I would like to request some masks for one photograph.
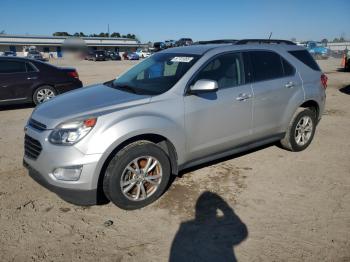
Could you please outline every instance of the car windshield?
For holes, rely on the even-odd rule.
[[[167,91],[173,87],[177,82],[192,66],[199,58],[199,55],[185,54],[158,53],[138,64],[121,76],[112,82],[110,83],[111,87],[138,94],[158,95]]]

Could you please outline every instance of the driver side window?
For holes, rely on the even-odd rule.
[[[225,54],[217,56],[202,69],[197,75],[193,83],[193,84],[197,81],[203,79],[207,79],[217,81],[219,89],[231,87],[244,84],[244,75],[242,59],[240,53],[228,53],[230,54]]]

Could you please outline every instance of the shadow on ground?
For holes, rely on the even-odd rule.
[[[24,109],[33,108],[36,106],[33,104],[27,103],[29,104],[21,104],[17,105],[19,104],[9,105],[5,105],[1,106],[0,104],[0,111],[6,111],[13,110]]]
[[[348,68],[340,67],[338,68],[337,68],[336,72],[349,72],[349,69]]]
[[[238,245],[248,237],[248,228],[235,213],[233,209],[217,194],[206,191],[198,199],[196,203],[196,210],[195,219],[181,223],[180,227],[174,238],[171,248],[169,262],[186,261],[213,261],[217,262],[224,261],[237,261],[233,248]]]
[[[340,89],[339,90],[339,91],[345,94],[350,95],[350,85],[344,87]]]

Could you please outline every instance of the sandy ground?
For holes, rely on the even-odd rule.
[[[228,261],[236,259],[240,261],[350,261],[350,86],[350,73],[338,72],[339,60],[331,59],[327,61],[320,61],[320,65],[329,77],[329,86],[327,90],[327,109],[319,126],[313,142],[307,150],[299,153],[287,152],[273,145],[183,172],[159,201],[141,210],[133,211],[123,211],[111,204],[101,206],[81,207],[68,204],[33,181],[22,166],[23,142],[23,127],[33,108],[29,106],[2,108],[0,114],[0,261],[168,261],[221,261],[215,258],[218,253]],[[136,62],[93,62],[83,61],[72,64],[61,61],[54,64],[71,65],[77,68],[85,85],[110,80]]]

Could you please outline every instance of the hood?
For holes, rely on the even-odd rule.
[[[132,107],[143,104],[149,103],[151,96],[134,94],[112,88],[102,84],[82,88],[60,95],[40,105],[33,111],[32,118],[46,125],[48,129],[55,128],[58,124],[76,118],[88,116],[99,116],[113,111]]]

